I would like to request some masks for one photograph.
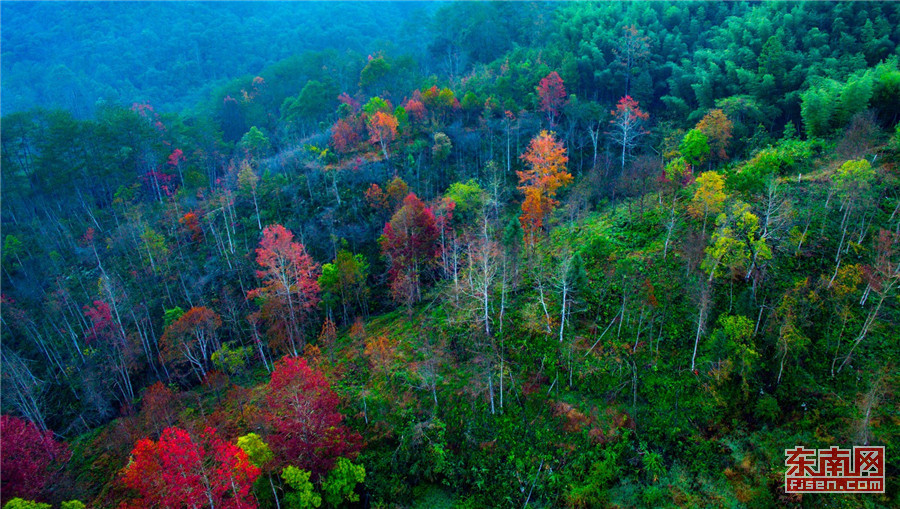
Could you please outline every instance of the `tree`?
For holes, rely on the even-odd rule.
[[[322,500],[321,496],[315,492],[312,482],[310,482],[311,472],[289,465],[283,469],[281,476],[287,486],[294,490],[287,493],[285,497],[286,507],[290,509],[298,509],[317,508],[321,506]]]
[[[875,305],[869,310],[861,330],[853,341],[852,346],[837,370],[838,374],[851,359],[855,350],[867,336],[877,319],[885,301],[894,296],[900,283],[900,233],[881,229],[875,243],[876,256],[874,264],[868,271],[868,282],[867,289],[861,302],[865,302],[869,293],[874,290],[877,299]]]
[[[260,247],[256,249],[257,263],[263,269],[257,271],[257,277],[262,280],[263,286],[248,292],[248,299],[263,298],[261,313],[269,324],[270,340],[277,338],[286,343],[290,350],[296,355],[303,347],[301,329],[304,314],[315,307],[319,301],[319,286],[317,282],[319,267],[306,252],[303,245],[293,241],[293,234],[281,225],[276,224],[268,226],[264,229]]]
[[[836,192],[842,201],[841,207],[844,212],[841,223],[841,236],[835,258],[835,275],[840,267],[842,259],[842,255],[848,247],[849,241],[845,244],[853,213],[857,207],[868,200],[875,175],[875,171],[866,159],[847,161],[839,167],[833,179]],[[833,274],[829,284],[835,279]]]
[[[268,139],[257,127],[254,126],[241,138],[240,145],[247,153],[250,158],[257,159],[264,156],[268,151],[271,145]]]
[[[240,170],[238,174],[238,189],[251,195],[253,200],[259,230],[262,230],[261,222],[257,198],[257,187],[259,178],[247,160],[243,160],[240,166]]]
[[[699,129],[692,129],[686,133],[679,147],[679,151],[686,162],[690,165],[692,169],[706,160],[710,152],[710,149],[706,135],[702,133]]]
[[[125,402],[134,398],[134,392],[129,371],[132,352],[128,344],[125,332],[118,314],[114,317],[114,308],[105,301],[99,300],[93,302],[93,306],[84,306],[84,316],[90,320],[91,326],[86,335],[86,344],[102,354],[102,360],[110,366],[115,374],[113,381]],[[108,278],[101,278],[101,282],[110,300],[114,302],[112,286]]]
[[[455,205],[453,212],[454,217],[458,219],[461,224],[468,225],[473,224],[478,217],[483,213],[484,206],[488,199],[487,193],[481,187],[476,180],[471,179],[466,182],[458,182],[451,184],[444,194],[444,198],[453,202]]]
[[[335,150],[340,154],[345,154],[352,151],[359,143],[360,139],[358,129],[353,125],[358,122],[354,117],[349,120],[345,119],[338,119],[332,127],[331,132],[331,143]]]
[[[517,172],[520,184],[517,188],[525,193],[525,197],[522,206],[521,224],[529,243],[533,243],[536,235],[541,231],[545,218],[559,202],[555,198],[558,189],[570,183],[574,177],[565,170],[568,159],[565,148],[555,137],[555,133],[542,131],[539,135],[532,139],[528,149],[521,157],[528,164],[528,169]]]
[[[365,347],[364,354],[369,360],[372,371],[376,371],[381,372],[385,379],[390,378],[394,367],[394,361],[397,355],[397,344],[388,337],[383,335],[371,336],[365,339]]]
[[[733,124],[724,113],[722,109],[713,109],[703,117],[696,127],[707,139],[712,157],[721,162],[727,160],[728,156],[726,150],[732,135]]]
[[[159,436],[163,430],[174,425],[176,421],[180,405],[176,394],[161,382],[157,382],[143,391],[139,418],[144,430],[152,430],[152,436]]]
[[[540,100],[540,109],[547,113],[549,123],[551,127],[555,126],[555,122],[560,113],[560,110],[566,101],[566,92],[563,81],[556,71],[553,71],[542,79],[538,85],[537,90]]]
[[[215,332],[222,326],[221,316],[206,307],[194,307],[179,318],[166,329],[160,341],[160,352],[165,361],[177,367],[186,361],[201,383],[204,379],[208,370],[212,353],[218,350],[221,345]]]
[[[280,506],[278,500],[278,495],[272,478],[271,465],[274,455],[268,444],[256,433],[251,433],[237,438],[237,446],[246,453],[249,462],[267,474],[269,484],[276,501],[276,505]]]
[[[434,133],[434,144],[432,147],[432,156],[434,161],[439,164],[444,163],[450,155],[452,148],[452,143],[450,139],[446,134],[440,132]]]
[[[375,144],[379,144],[382,150],[384,157],[386,163],[389,160],[388,147],[393,140],[397,137],[398,120],[392,114],[381,111],[376,111],[368,120],[367,128],[369,133],[369,142]]]
[[[759,235],[759,218],[750,211],[750,206],[739,200],[732,203],[729,208],[718,216],[716,222],[717,228],[711,240],[711,245],[707,247],[705,256],[700,267],[710,275],[702,288],[697,328],[690,370],[694,370],[699,341],[706,319],[706,315],[710,303],[713,280],[718,276],[724,275],[725,271],[746,271],[747,279],[757,261],[769,260],[773,256],[766,242],[766,238]]]
[[[754,322],[741,315],[723,315],[717,321],[718,327],[711,335],[711,347],[719,375],[724,378],[729,378],[733,374],[739,375],[745,396],[749,390],[748,378],[755,368],[755,364],[760,356],[752,339],[754,332]]]
[[[324,481],[322,487],[325,497],[325,501],[332,506],[336,507],[345,502],[359,502],[359,496],[354,491],[357,484],[364,482],[365,478],[365,468],[361,465],[354,465],[351,461],[346,458],[339,458],[334,468],[328,475]]]
[[[67,462],[70,453],[66,445],[55,440],[52,432],[39,430],[34,424],[14,416],[2,415],[0,419],[0,456],[3,473],[0,483],[0,491],[4,503],[15,497],[23,497],[29,499],[38,498],[53,473],[49,470],[54,464]]]
[[[337,331],[334,323],[330,318],[326,318],[321,331],[317,339],[317,345],[320,349],[324,347],[327,350],[329,361],[334,362],[334,349],[337,338]]]
[[[435,216],[431,208],[426,206],[413,192],[404,199],[402,206],[384,227],[383,234],[379,241],[383,255],[387,257],[390,265],[389,273],[392,294],[397,302],[404,302],[409,306],[421,299],[422,274],[432,266],[438,255],[438,230]]]
[[[261,438],[257,433],[250,433],[249,434],[239,437],[237,441],[237,446],[243,450],[246,454],[250,463],[261,469],[265,467],[274,457],[270,447]]]
[[[50,509],[53,507],[49,504],[43,503],[31,500],[26,500],[17,497],[10,500],[3,505],[3,509]]]
[[[124,486],[136,492],[138,497],[130,501],[128,507],[201,507],[231,509],[248,509],[258,507],[250,489],[260,473],[260,469],[251,464],[247,454],[240,448],[218,437],[215,429],[207,428],[195,438],[186,431],[178,428],[167,428],[157,442],[149,439],[141,439],[135,446],[131,454],[132,460],[123,471],[121,479]]]
[[[369,263],[362,254],[354,254],[344,249],[339,250],[333,263],[323,264],[319,283],[322,293],[322,300],[329,313],[340,304],[343,311],[343,321],[348,323],[352,309],[366,313],[369,292],[369,288],[366,283],[369,272]]]
[[[738,200],[733,202],[728,210],[719,215],[716,221],[717,228],[711,240],[711,245],[707,248],[706,257],[700,266],[709,274],[709,282],[718,276],[724,275],[726,270],[736,270],[744,274],[752,270],[752,265],[759,261],[770,259],[772,255],[765,238],[759,236],[759,218],[750,211],[750,206]]]
[[[282,466],[293,465],[312,472],[315,480],[332,468],[337,458],[343,456],[354,456],[359,450],[360,437],[341,424],[343,417],[337,410],[339,400],[322,373],[309,367],[305,359],[297,357],[286,357],[277,362],[268,385],[267,399],[269,410],[267,418],[274,432],[269,438],[277,464]]]
[[[42,397],[46,383],[42,380],[37,378],[26,362],[10,348],[3,348],[0,352],[0,387],[2,391],[3,404],[8,408],[13,408],[21,415],[33,423],[42,431],[47,431],[43,410]],[[7,314],[11,309],[5,297],[0,297],[4,310]]]
[[[727,197],[724,191],[724,186],[725,182],[722,176],[716,172],[703,172],[696,180],[697,186],[688,209],[691,214],[696,217],[702,214],[704,219],[704,229],[705,231],[707,217],[710,213],[717,215],[722,211],[722,207]]]
[[[638,140],[647,132],[643,127],[643,123],[649,119],[649,114],[641,110],[637,101],[626,95],[617,104],[616,109],[611,111],[613,118],[610,122],[611,126],[611,130],[609,133],[614,142],[622,147],[621,158],[621,166],[624,172],[626,154],[637,145]]]
[[[634,24],[623,27],[623,36],[619,39],[617,47],[612,48],[616,58],[616,63],[624,69],[625,79],[625,93],[627,97],[631,92],[631,80],[636,70],[643,62],[649,54],[649,38],[641,35],[636,26]]]

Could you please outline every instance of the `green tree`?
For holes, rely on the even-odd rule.
[[[219,370],[233,376],[243,372],[245,368],[246,361],[250,353],[250,349],[246,347],[241,347],[233,348],[229,347],[227,343],[223,343],[221,347],[216,351],[212,353],[211,358],[214,366]]]
[[[247,152],[249,156],[255,159],[262,157],[267,153],[270,147],[270,143],[267,137],[254,125],[240,140],[240,146]]]
[[[718,365],[721,375],[726,378],[733,374],[739,376],[745,396],[749,389],[748,379],[753,371],[760,356],[752,340],[754,333],[754,322],[746,317],[739,315],[722,315],[718,321],[718,326],[711,336],[712,357]]]
[[[829,133],[831,129],[831,124],[836,113],[837,93],[839,86],[836,81],[830,80],[812,88],[801,94],[801,117],[808,137],[816,137],[823,136]]]
[[[452,143],[449,137],[445,134],[441,132],[434,133],[434,144],[432,148],[432,153],[435,163],[440,164],[447,160],[452,150]]]
[[[348,322],[353,311],[366,313],[369,290],[366,282],[369,274],[369,264],[364,255],[351,253],[345,249],[340,249],[333,263],[322,264],[322,273],[318,281],[322,294],[322,302],[329,314],[340,306],[342,310],[344,323]]]
[[[260,468],[264,468],[273,458],[273,454],[270,448],[261,438],[257,433],[251,433],[237,438],[237,444],[247,455],[250,463]]]
[[[853,115],[868,108],[869,102],[873,94],[873,85],[871,73],[867,72],[861,75],[851,77],[842,88],[838,97],[836,124],[832,127],[840,128],[847,124]]]
[[[246,194],[250,194],[253,200],[259,230],[262,231],[261,221],[257,198],[257,190],[259,178],[248,161],[245,160],[241,162],[240,170],[238,174],[238,188],[241,193]]]
[[[701,264],[701,268],[708,273],[710,282],[716,277],[724,275],[728,271],[747,271],[748,275],[757,261],[767,260],[771,258],[772,254],[764,238],[759,235],[759,218],[751,212],[750,206],[736,199],[726,211],[719,215],[716,221],[717,228],[711,240],[711,244],[707,249],[706,256]]]
[[[679,147],[679,151],[684,159],[691,167],[695,167],[702,163],[709,156],[710,152],[707,136],[701,131],[695,128],[686,133]]]
[[[343,501],[354,502],[359,501],[359,495],[355,493],[355,488],[357,484],[362,483],[365,479],[365,468],[361,465],[356,465],[346,458],[339,458],[334,468],[328,475],[322,484],[325,501],[332,506],[339,506]]]
[[[338,90],[333,86],[317,80],[309,80],[304,86],[296,97],[289,97],[285,99],[281,107],[282,120],[289,123],[312,123],[318,120],[322,120],[329,114],[334,111]]]
[[[287,486],[293,489],[285,495],[285,504],[288,509],[298,509],[317,508],[321,506],[322,500],[321,496],[315,492],[313,484],[309,481],[311,472],[292,466],[287,466],[283,470],[281,475]]]
[[[453,211],[454,218],[458,218],[462,224],[473,224],[475,220],[479,217],[487,200],[487,194],[473,178],[466,182],[458,182],[451,184],[445,193],[444,198],[453,201],[456,205]]]
[[[3,507],[3,509],[51,509],[51,505],[34,501],[21,499],[22,498],[13,498],[8,501]]]

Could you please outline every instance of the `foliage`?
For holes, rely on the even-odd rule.
[[[365,478],[365,468],[361,465],[355,465],[346,458],[339,458],[335,466],[324,480],[322,485],[325,501],[333,506],[337,506],[344,502],[359,502],[359,495],[354,492],[357,484],[364,482]]]
[[[51,509],[52,505],[29,500],[25,500],[21,498],[12,498],[6,502],[3,506],[4,509]]]
[[[724,192],[725,181],[719,173],[715,172],[703,172],[696,180],[697,187],[692,198],[689,208],[690,213],[696,217],[702,215],[705,217],[709,214],[717,215],[721,212],[727,196]]]
[[[412,304],[421,299],[421,292],[423,273],[427,271],[434,262],[437,255],[438,246],[437,241],[438,233],[435,216],[431,208],[426,206],[413,192],[403,199],[403,205],[385,225],[380,242],[383,255],[388,258],[390,266],[389,275],[391,282],[391,292],[395,300]]]
[[[266,227],[263,231],[263,237],[256,251],[256,262],[263,269],[256,272],[258,278],[262,280],[263,286],[248,292],[247,298],[261,297],[263,301],[261,312],[263,317],[269,324],[270,340],[281,348],[296,352],[302,347],[302,335],[300,327],[306,312],[316,306],[319,300],[318,272],[319,267],[306,252],[304,245],[293,241],[293,233],[279,224]]]
[[[695,167],[705,161],[708,157],[710,152],[710,148],[707,141],[707,136],[699,129],[692,129],[686,133],[679,147],[680,154],[691,167]]]
[[[565,149],[552,132],[542,131],[539,135],[532,139],[526,152],[521,157],[529,167],[526,171],[517,171],[520,185],[518,189],[526,195],[522,205],[521,224],[529,243],[533,243],[536,237],[542,230],[545,218],[559,202],[555,198],[558,189],[572,182],[572,175],[565,170],[568,159]]]
[[[555,126],[555,119],[559,116],[560,111],[566,100],[566,93],[563,81],[557,72],[553,71],[541,80],[537,87],[537,91],[540,98],[540,109],[547,113],[549,122],[551,126]]]
[[[122,473],[121,481],[127,488],[135,491],[138,496],[129,503],[141,506],[152,505],[204,506],[208,504],[215,507],[248,508],[257,507],[250,491],[253,483],[259,475],[259,469],[250,463],[244,451],[218,437],[215,429],[207,428],[196,437],[179,428],[167,428],[157,442],[147,439],[139,440],[132,452],[132,460]]]
[[[221,317],[213,311],[205,307],[193,307],[167,327],[160,341],[160,352],[163,359],[175,367],[188,364],[201,381],[204,378],[208,369],[212,354],[220,347],[216,332],[222,325]]]
[[[331,469],[338,457],[357,454],[359,448],[359,436],[342,425],[343,416],[337,409],[339,400],[322,373],[309,367],[304,358],[286,357],[277,362],[268,385],[267,403],[269,412],[267,418],[274,432],[269,438],[277,464],[284,466],[293,465],[312,472],[315,480]]]
[[[231,375],[235,375],[244,371],[246,359],[249,355],[249,348],[243,347],[232,348],[227,343],[223,343],[220,348],[212,353],[211,360],[216,369]]]
[[[721,161],[728,159],[727,150],[732,135],[733,123],[724,113],[722,109],[714,109],[705,115],[697,125],[696,127],[707,139],[712,156]]]
[[[287,507],[294,509],[319,508],[322,502],[322,497],[314,491],[313,485],[309,480],[312,473],[289,465],[283,469],[281,476],[285,483],[293,490],[285,495],[285,502]]]
[[[262,440],[260,436],[255,433],[251,433],[237,438],[237,446],[246,453],[249,462],[253,465],[261,469],[265,467],[274,457],[272,452],[268,445]]]
[[[57,442],[51,431],[42,431],[34,424],[19,418],[3,414],[0,418],[0,452],[2,456],[3,471],[2,486],[3,500],[11,504],[13,497],[33,499],[39,496],[52,475],[50,470],[53,465],[65,463],[70,454],[66,444]]]

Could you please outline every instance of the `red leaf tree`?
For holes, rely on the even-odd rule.
[[[427,115],[427,111],[424,104],[421,99],[421,95],[418,90],[414,92],[414,96],[404,103],[403,106],[410,119],[415,122],[424,122]]]
[[[524,171],[517,171],[520,183],[518,189],[524,192],[525,198],[522,204],[522,213],[520,220],[528,244],[533,243],[535,237],[541,230],[546,217],[559,202],[554,199],[559,188],[571,182],[574,177],[565,170],[568,159],[565,149],[552,132],[542,131],[539,135],[532,139],[528,149],[521,157],[529,167]]]
[[[622,146],[621,159],[621,164],[624,172],[626,154],[637,145],[637,140],[648,132],[643,127],[643,123],[649,118],[649,114],[641,110],[637,101],[626,95],[617,104],[616,109],[611,111],[613,118],[610,122],[611,126],[610,135],[615,143]]]
[[[359,452],[361,437],[342,425],[343,415],[337,411],[339,400],[322,373],[309,367],[305,359],[298,357],[285,357],[276,363],[269,383],[267,399],[270,412],[268,418],[274,432],[270,437],[270,443],[280,466],[292,465],[312,472],[317,477],[331,470],[338,457],[353,457]]]
[[[0,463],[2,463],[2,477],[0,477],[0,492],[3,504],[15,497],[32,500],[40,495],[50,476],[50,467],[56,462],[65,462],[70,455],[66,444],[56,442],[51,431],[41,431],[32,423],[13,416],[3,415],[0,418]]]
[[[561,107],[565,104],[567,95],[565,89],[563,81],[556,71],[553,71],[540,81],[537,90],[540,100],[540,109],[547,113],[551,127],[555,125],[555,120],[559,116]]]
[[[287,346],[295,356],[304,348],[301,328],[305,314],[319,303],[319,290],[318,279],[320,266],[306,253],[303,245],[293,241],[294,235],[281,225],[269,225],[264,229],[260,247],[256,249],[258,265],[263,269],[257,271],[257,276],[263,281],[263,286],[248,292],[248,299],[263,298],[261,316],[269,325],[268,333],[271,341]]]
[[[250,491],[261,470],[251,464],[245,452],[237,446],[218,437],[214,428],[208,428],[196,439],[184,430],[172,427],[164,430],[158,442],[147,439],[139,440],[132,452],[132,460],[123,471],[121,480],[126,487],[137,492],[138,498],[123,503],[123,507],[214,507],[218,509],[248,509],[257,507],[257,502]]]
[[[159,436],[167,428],[175,424],[181,405],[177,394],[159,381],[144,390],[139,418],[140,424],[144,430],[150,431],[152,436]]]
[[[360,139],[358,131],[355,125],[356,122],[354,118],[350,118],[349,121],[344,119],[338,119],[332,127],[331,143],[337,153],[345,154],[352,151],[359,143]]]
[[[385,226],[380,241],[382,252],[389,260],[390,265],[389,274],[392,292],[395,300],[406,303],[410,306],[421,298],[421,282],[423,272],[433,264],[438,254],[438,229],[434,213],[413,192],[405,197],[402,206]]]

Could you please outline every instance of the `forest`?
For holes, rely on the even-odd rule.
[[[0,503],[4,509],[164,508],[799,507],[896,507],[900,502],[900,333],[900,2],[634,2],[2,2],[0,178]],[[886,486],[882,493],[802,494],[785,490],[785,450],[883,445]]]

